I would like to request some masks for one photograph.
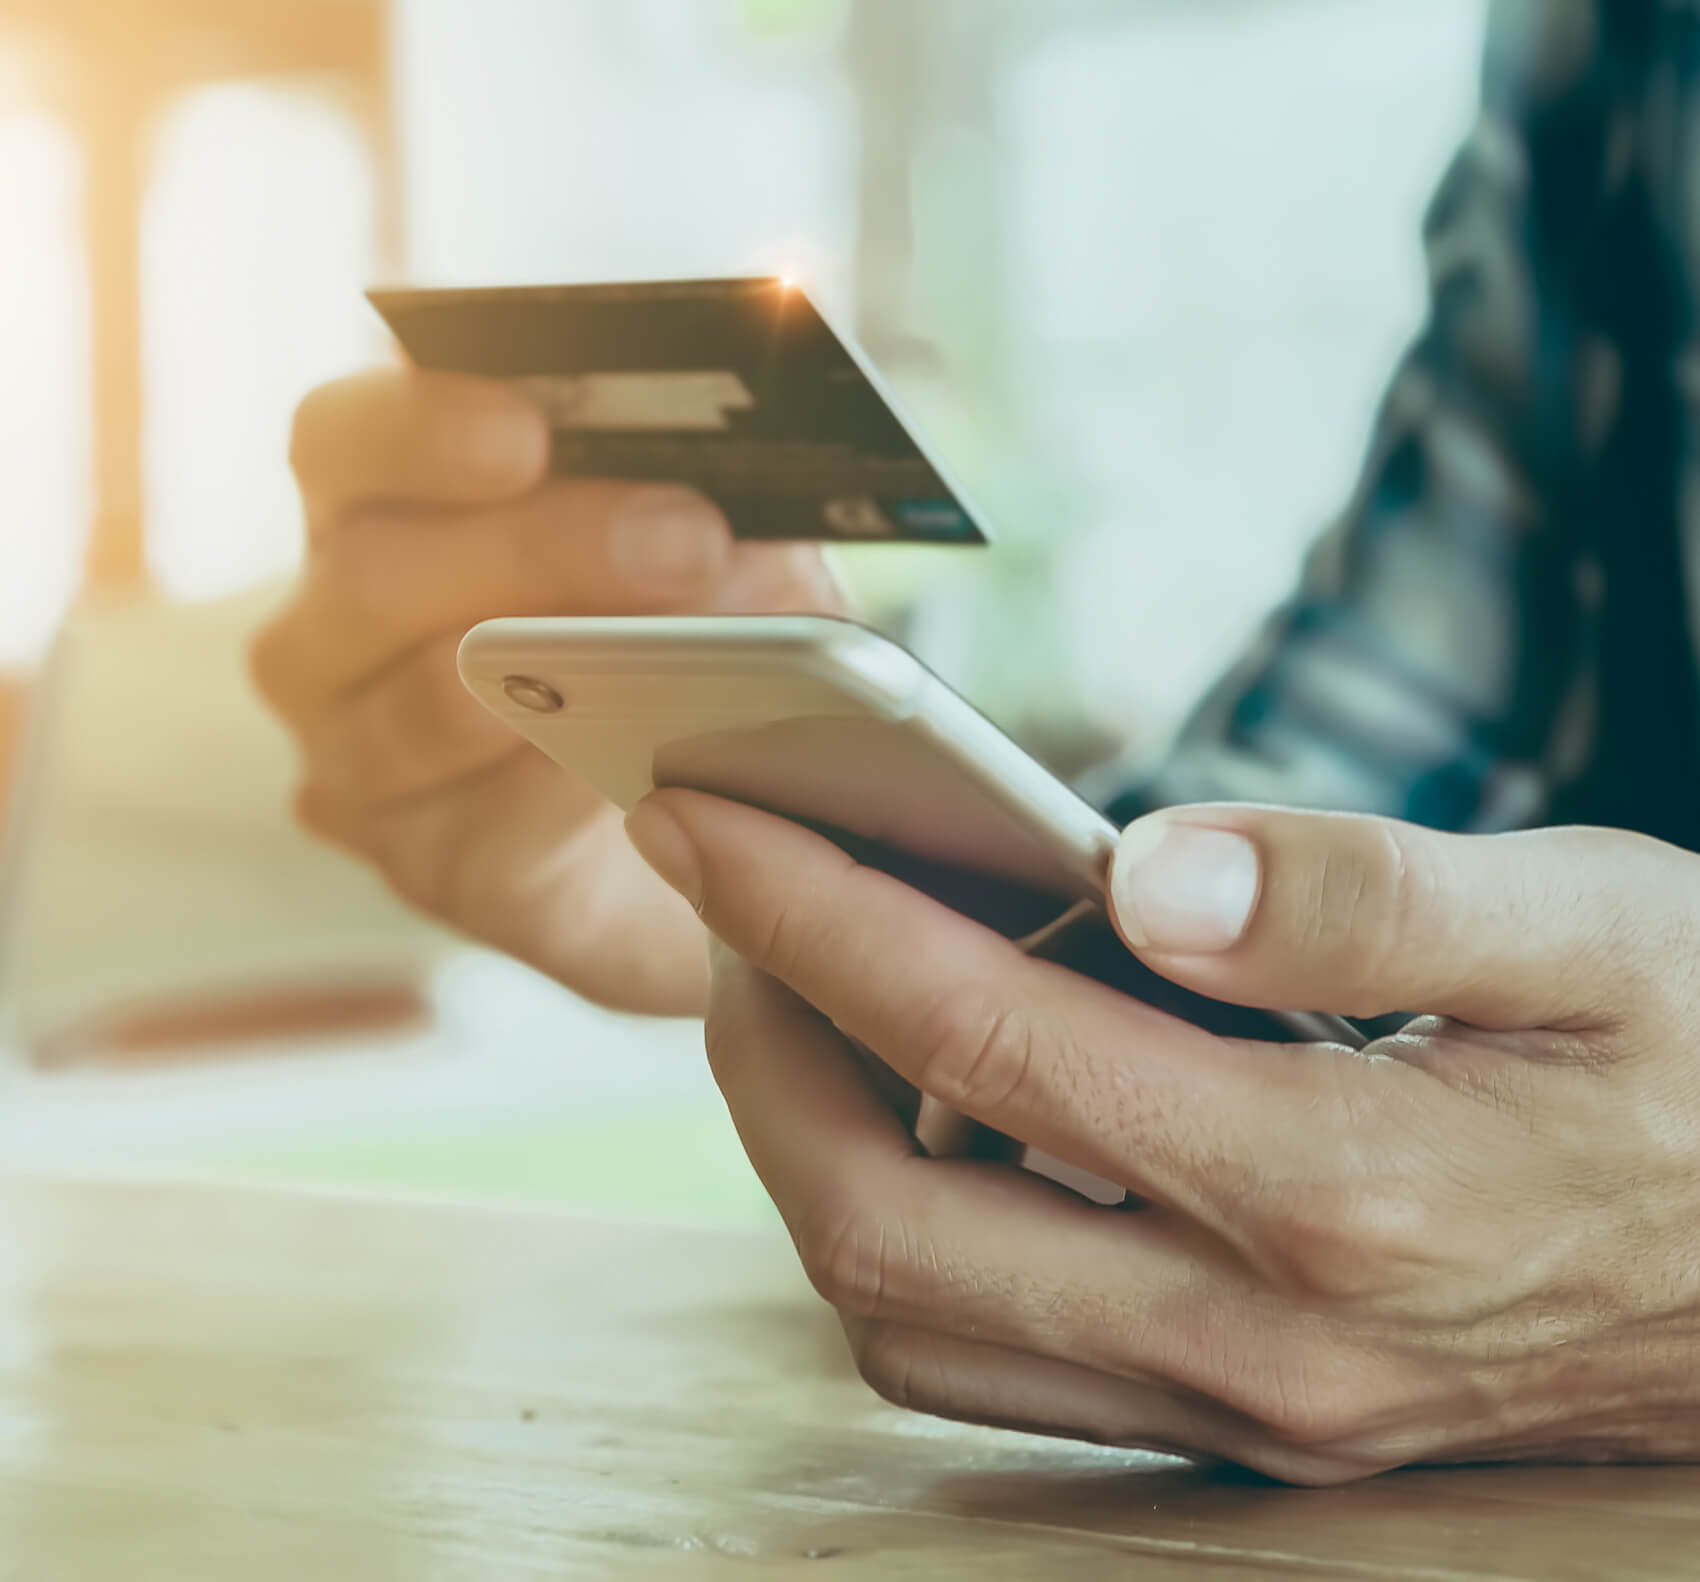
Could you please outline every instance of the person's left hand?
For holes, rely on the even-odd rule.
[[[812,1281],[842,1315],[862,1374],[887,1399],[939,1415],[1241,1463],[1288,1481],[1327,1484],[1418,1461],[1700,1459],[1700,858],[1637,837],[1589,829],[1464,839],[1377,820],[1233,807],[1185,809],[1141,822],[1125,837],[1113,885],[1121,932],[1164,975],[1223,1000],[1369,1016],[1415,1007],[1438,1013],[1363,1051],[1222,1041],[1043,962],[785,821],[693,792],[653,796],[629,818],[631,838],[720,938],[708,1033],[712,1064],[751,1159],[784,1216]],[[851,1048],[852,1038],[942,1103],[1138,1194],[1143,1210],[1106,1209],[1013,1167],[927,1158]]]

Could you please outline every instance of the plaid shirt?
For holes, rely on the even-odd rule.
[[[1432,295],[1428,321],[1393,378],[1355,497],[1251,652],[1208,696],[1156,773],[1111,804],[1122,820],[1162,803],[1230,799],[1372,811],[1449,829],[1496,829],[1548,820],[1618,825],[1700,849],[1700,699],[1693,632],[1700,630],[1700,0],[1500,0],[1492,11],[1480,119],[1445,177],[1425,223]]]

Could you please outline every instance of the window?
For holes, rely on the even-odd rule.
[[[0,215],[4,215],[6,245],[0,249],[0,665],[19,666],[39,658],[77,584],[90,511],[91,380],[86,268],[81,215],[82,169],[75,143],[63,125],[38,111],[0,114]]]
[[[299,554],[299,510],[285,463],[292,407],[312,385],[378,356],[384,344],[380,327],[361,297],[375,270],[374,173],[357,131],[336,109],[301,94],[228,83],[196,92],[173,109],[159,139],[142,234],[148,553],[151,574],[169,595],[214,598],[289,570]]]

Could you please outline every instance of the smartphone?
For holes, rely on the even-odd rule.
[[[856,856],[1005,935],[1033,955],[1057,962],[1215,1033],[1276,1041],[1322,1041],[1362,1047],[1364,1035],[1343,1019],[1302,1010],[1270,1012],[1223,1004],[1178,987],[1143,966],[1116,937],[1105,907],[1106,881],[1119,830],[902,647],[852,621],[816,616],[506,619],[483,623],[467,635],[458,653],[461,679],[487,709],[552,758],[627,810],[658,786],[690,787],[758,807],[814,828]],[[1004,1157],[1019,1147],[925,1104],[916,1133],[932,1151]],[[1021,1161],[1106,1202],[1102,1183],[1071,1179],[1028,1150]]]

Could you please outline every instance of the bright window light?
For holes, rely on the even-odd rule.
[[[285,460],[290,412],[309,387],[375,356],[384,344],[361,295],[374,269],[374,179],[370,160],[352,123],[333,109],[302,95],[238,84],[197,91],[171,113],[159,142],[143,234],[148,560],[161,588],[178,597],[210,599],[289,571],[300,551],[299,513]]]
[[[87,277],[81,218],[81,160],[67,129],[43,113],[16,112],[0,116],[0,256],[0,666],[27,665],[43,652],[77,583],[90,513],[91,390]]]

